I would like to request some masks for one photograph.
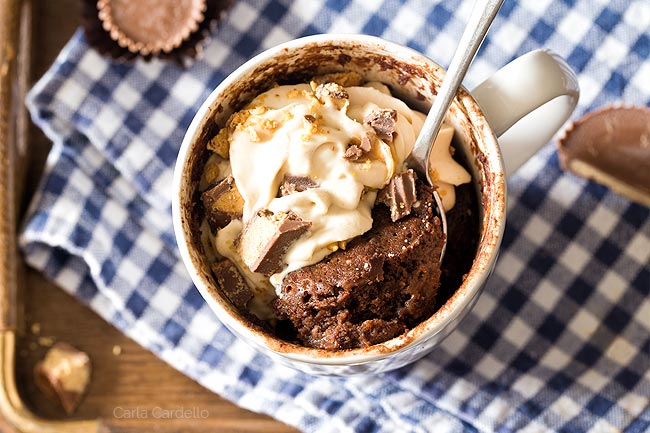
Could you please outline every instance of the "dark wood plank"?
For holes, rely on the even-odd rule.
[[[172,368],[122,334],[94,313],[33,270],[27,269],[25,277],[25,307],[26,333],[19,340],[17,367],[17,381],[25,402],[38,414],[51,419],[65,418],[61,408],[43,396],[33,383],[33,367],[53,341],[65,341],[87,352],[92,358],[94,370],[89,391],[78,411],[71,417],[78,419],[101,417],[106,419],[112,431],[136,432],[145,431],[238,432],[289,432],[295,430],[268,417],[242,409],[212,393]],[[79,2],[74,0],[36,0],[34,6],[34,45],[33,74],[36,79],[45,72],[59,51],[75,30],[79,21]],[[30,128],[30,152],[23,208],[35,189],[51,143],[33,124]],[[156,408],[167,410],[187,409],[195,411],[192,415],[167,420],[156,417]],[[135,418],[127,419],[126,414],[133,414]]]

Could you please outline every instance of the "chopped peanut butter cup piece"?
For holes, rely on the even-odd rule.
[[[218,284],[226,296],[232,303],[236,307],[241,309],[245,308],[248,303],[253,297],[253,292],[237,268],[232,261],[226,259],[213,264],[211,269]]]
[[[217,135],[216,135],[207,143],[207,148],[224,159],[229,159],[229,153],[230,145],[228,139],[228,128],[222,128]]]
[[[372,149],[372,144],[375,138],[374,134],[367,132],[362,136],[361,141],[357,140],[353,140],[349,145],[344,155],[344,158],[350,161],[356,162],[358,161],[365,160],[367,155]]]
[[[213,187],[202,193],[201,199],[204,206],[208,222],[213,229],[225,227],[228,223],[234,219],[240,219],[242,216],[244,201],[237,188],[233,176],[228,176]]]
[[[206,163],[204,170],[203,177],[203,181],[206,185],[211,186],[217,184],[219,180],[220,169],[219,164],[215,159],[209,159]]]
[[[378,194],[377,200],[387,206],[390,210],[392,221],[396,221],[410,214],[413,205],[417,200],[415,184],[415,173],[410,169],[394,176],[384,188]]]
[[[369,124],[376,132],[378,137],[383,140],[388,142],[392,142],[394,137],[397,114],[396,110],[392,109],[380,109],[373,111],[364,118],[364,123]]]
[[[90,381],[91,369],[91,362],[87,354],[64,342],[59,342],[49,349],[44,359],[37,364],[34,369],[35,383],[44,394],[59,401],[67,414],[72,414],[79,405]]]
[[[269,276],[281,270],[284,265],[284,257],[289,247],[311,227],[312,223],[301,219],[298,215],[291,211],[274,213],[268,210],[263,209],[253,216],[241,233],[237,243],[240,254],[245,264],[253,271]]]
[[[305,191],[309,189],[318,187],[318,184],[311,179],[311,178],[307,176],[285,175],[283,182],[280,186],[280,195],[285,196],[293,193]]]
[[[349,102],[349,95],[345,89],[338,84],[332,82],[315,85],[317,83],[313,82],[311,84],[315,97],[324,105],[330,104],[340,110]]]

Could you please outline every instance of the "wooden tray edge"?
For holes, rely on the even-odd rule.
[[[99,420],[69,421],[50,421],[40,418],[30,411],[21,399],[15,382],[16,342],[16,333],[21,331],[20,284],[19,279],[21,264],[18,259],[17,238],[17,222],[20,205],[21,189],[25,157],[27,153],[27,115],[23,102],[28,87],[31,61],[31,39],[32,7],[31,0],[0,0],[0,78],[0,245],[4,246],[0,259],[0,416],[16,430],[25,433],[83,433],[100,431],[101,424]]]
[[[49,0],[0,0],[0,156],[0,258],[0,432],[7,433],[83,433],[94,432],[131,433],[137,431],[198,431],[202,432],[289,431],[276,425],[281,421],[263,419],[229,403],[213,405],[204,398],[200,402],[225,417],[224,421],[193,426],[185,422],[164,425],[152,415],[141,424],[140,420],[117,416],[104,412],[89,412],[81,419],[70,420],[50,419],[30,397],[30,383],[25,382],[25,372],[31,376],[31,365],[21,371],[25,364],[25,352],[33,353],[28,342],[39,343],[39,350],[47,346],[40,343],[24,312],[30,312],[32,292],[31,279],[38,273],[28,269],[18,252],[17,245],[18,221],[28,199],[24,192],[32,193],[33,186],[29,182],[36,166],[29,166],[36,158],[39,169],[43,163],[35,149],[40,144],[34,141],[35,126],[31,123],[23,103],[25,95],[32,83],[33,69],[44,67],[40,52],[44,30],[50,32],[51,8],[42,6]],[[161,408],[183,408],[184,401],[164,400]],[[133,354],[126,345],[120,364],[130,362],[134,366]],[[170,378],[168,371],[177,369],[156,358],[165,369],[157,369]],[[39,26],[32,42],[32,17]],[[131,399],[125,403],[127,409],[136,407]],[[44,38],[57,37],[56,33],[48,33]],[[138,344],[121,334],[132,345]],[[57,0],[55,9],[61,11]],[[92,382],[88,394],[93,392]],[[2,73],[4,63],[7,72]],[[210,391],[211,398],[217,395]],[[130,356],[131,361],[123,361]],[[144,354],[145,349],[138,345]],[[47,335],[58,335],[54,332]]]

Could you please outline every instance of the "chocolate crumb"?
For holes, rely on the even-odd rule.
[[[41,330],[41,324],[37,322],[36,322],[32,324],[30,328],[32,334],[36,335],[40,334]]]
[[[340,110],[348,103],[349,96],[346,90],[338,84],[332,82],[320,84],[313,82],[311,84],[315,97],[324,105],[331,104]]]
[[[54,337],[48,336],[42,336],[37,339],[38,344],[42,347],[50,347],[54,344],[55,340]]]
[[[355,162],[366,159],[365,156],[370,152],[372,148],[372,144],[375,138],[374,134],[369,133],[371,132],[367,132],[362,136],[361,140],[354,139],[349,145],[344,155],[345,159]]]
[[[358,145],[354,144],[350,144],[344,155],[344,158],[351,161],[357,161],[363,156],[363,152]]]
[[[387,142],[392,142],[394,138],[397,113],[395,109],[378,109],[365,116],[364,123],[369,124],[376,132],[378,137]]]
[[[319,185],[311,179],[311,178],[307,176],[302,176],[290,175],[286,174],[284,178],[282,183],[280,187],[280,195],[285,196],[293,193],[306,191],[308,189],[315,188]]]

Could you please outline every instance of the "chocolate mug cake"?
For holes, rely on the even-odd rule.
[[[199,164],[200,182],[195,202],[196,228],[205,255],[209,258],[214,281],[242,315],[282,339],[314,348],[336,350],[366,347],[394,338],[431,316],[451,295],[471,266],[478,242],[478,204],[468,171],[454,159],[453,127],[444,125],[437,139],[431,173],[447,213],[448,241],[444,262],[439,262],[445,239],[437,213],[432,188],[420,181],[405,163],[425,117],[394,96],[385,84],[366,80],[357,72],[339,72],[311,77],[303,82],[278,85],[261,93],[232,115],[225,126],[202,136],[207,150]]]
[[[341,137],[348,137],[329,150],[323,148],[321,162],[331,161],[345,180],[365,164],[384,179],[377,186],[366,185],[374,180],[363,176],[356,188],[323,188],[322,173],[297,170],[281,164],[270,182],[257,182],[268,187],[263,195],[249,196],[255,183],[246,180],[258,174],[258,165],[277,163],[287,144],[282,142],[257,163],[257,157],[235,142],[216,138],[223,129],[239,122],[228,123],[234,113],[254,108],[249,106],[259,95],[286,85],[301,85],[316,98],[317,76],[354,71],[364,78],[361,86],[338,82],[353,99],[354,88],[372,87],[376,83],[412,111],[427,112],[446,73],[442,67],[415,50],[373,36],[323,34],[296,39],[264,51],[231,73],[204,101],[187,130],[180,149],[173,180],[172,214],[179,252],[193,282],[218,320],[237,336],[277,362],[307,373],[344,376],[390,371],[416,361],[438,346],[462,321],[478,299],[496,263],[505,228],[506,208],[505,167],[513,171],[570,116],[579,95],[576,76],[559,56],[546,50],[537,50],[519,57],[470,92],[461,86],[446,114],[452,147],[435,146],[432,152],[460,163],[471,176],[471,182],[463,184],[450,178],[438,167],[437,187],[448,210],[453,197],[454,206],[447,213],[447,246],[432,314],[413,326],[400,318],[407,330],[383,342],[373,344],[374,334],[364,343],[350,331],[341,343],[353,348],[328,349],[310,346],[300,325],[280,316],[273,306],[278,290],[288,273],[319,264],[315,261],[292,268],[313,249],[324,253],[317,261],[324,263],[349,250],[379,222],[377,212],[396,203],[396,224],[414,216],[419,204],[411,204],[411,214],[399,218],[407,209],[406,200],[419,191],[411,189],[406,167],[396,164],[397,152],[389,158],[383,144],[395,149],[408,130],[393,134],[393,143],[375,143],[373,137],[384,133],[375,129],[394,119],[391,112],[364,113],[346,121],[342,112],[334,117],[357,132],[353,135],[342,129]],[[322,195],[332,203],[347,204],[348,217],[355,214],[357,223],[365,221],[369,231],[353,234],[362,224],[331,224],[355,236],[338,238],[336,243],[303,242],[317,232],[321,219],[284,205],[301,197]],[[249,211],[242,205],[239,231],[229,224],[212,232],[201,195],[232,174],[232,182],[221,185],[229,194],[212,196],[216,202],[233,204],[239,202],[234,186],[244,202],[261,201]],[[329,299],[343,302],[324,313],[331,318],[317,325],[349,322],[354,325],[375,319],[393,321],[391,317],[372,317],[379,309],[370,307],[357,289]],[[261,238],[249,237],[245,253],[247,264],[239,267],[213,247],[215,238],[231,239],[233,248],[245,222],[262,210]],[[515,146],[506,130],[524,133],[531,125],[518,119],[536,120],[535,134],[523,146],[500,148],[497,137]],[[277,274],[251,273],[260,278],[260,287],[269,287],[269,298],[263,298],[247,284],[245,273],[249,265],[267,272],[280,265]],[[273,247],[273,240],[285,230],[297,235],[287,248]],[[294,118],[302,123],[314,121],[318,132],[318,117],[305,111]],[[282,261],[260,260],[266,250],[282,253]],[[241,129],[240,135],[265,139],[264,131]],[[505,95],[515,95],[521,103],[515,106],[503,105]],[[339,94],[336,87],[319,89],[322,96]],[[225,217],[239,214],[239,208],[225,206]],[[230,281],[239,289],[226,294],[224,281]],[[264,113],[254,111],[253,116],[272,128],[273,122],[263,122]],[[401,175],[381,196],[377,194],[397,175]],[[331,109],[345,107],[345,101],[331,101]],[[396,119],[419,116],[392,109],[398,111]],[[263,310],[273,315],[267,318],[252,314]],[[236,148],[247,162],[239,166]],[[337,338],[325,339],[323,347],[337,342]],[[381,283],[361,287],[380,290]],[[460,184],[446,190],[443,175],[448,184]],[[305,306],[312,299],[300,297]],[[382,265],[383,277],[390,275]],[[411,308],[403,309],[405,319]]]

